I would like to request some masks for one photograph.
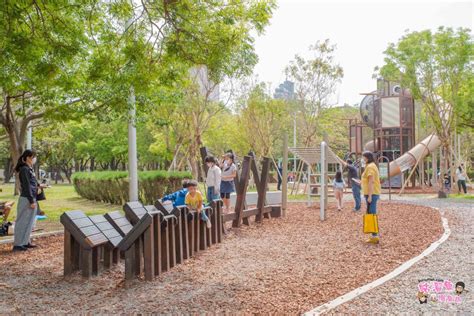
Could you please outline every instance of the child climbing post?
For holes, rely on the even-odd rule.
[[[198,182],[194,180],[192,180],[188,182],[188,192],[186,195],[185,202],[187,206],[190,210],[196,211],[199,214],[201,214],[201,219],[206,222],[207,229],[212,227],[210,219],[207,216],[203,210],[202,212],[203,204],[203,198],[201,193],[198,189]]]
[[[185,179],[182,183],[182,189],[168,195],[164,196],[162,200],[163,202],[170,201],[173,205],[174,207],[179,206],[185,205],[185,199],[188,192],[187,188],[189,183],[189,180]]]

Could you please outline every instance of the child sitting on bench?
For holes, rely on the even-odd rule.
[[[173,206],[175,207],[179,206],[186,205],[185,200],[188,190],[187,188],[189,183],[189,180],[185,179],[182,183],[182,189],[175,192],[171,194],[164,196],[162,200],[163,202],[168,201],[172,202]]]
[[[189,209],[195,211],[199,214],[201,214],[201,219],[206,222],[207,229],[212,227],[210,219],[209,219],[205,213],[205,211],[202,211],[203,203],[203,198],[201,193],[198,189],[198,182],[194,180],[192,180],[188,182],[188,192],[185,199],[186,204]]]

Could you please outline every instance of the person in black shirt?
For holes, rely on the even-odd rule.
[[[38,186],[33,167],[36,161],[36,153],[31,150],[25,150],[18,160],[15,170],[19,175],[21,192],[17,208],[17,212],[14,230],[14,244],[13,251],[24,251],[37,246],[31,244],[30,237],[37,211],[37,204],[36,197],[38,190]]]
[[[361,207],[361,197],[360,192],[361,188],[359,184],[354,181],[352,181],[353,177],[355,179],[359,179],[358,170],[353,164],[352,160],[348,159],[345,165],[347,167],[348,173],[348,187],[352,187],[352,192],[355,203],[355,208],[354,206],[353,211],[360,211]]]

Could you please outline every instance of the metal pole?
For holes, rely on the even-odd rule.
[[[283,153],[282,172],[282,176],[281,174],[282,180],[282,216],[284,217],[286,216],[287,200],[288,182],[287,184],[288,176],[288,134],[285,132],[283,140]]]
[[[130,89],[130,93],[128,101],[129,105],[129,112],[128,135],[128,151],[129,173],[129,201],[138,201],[138,170],[137,155],[136,132],[136,109],[134,89],[133,86]]]
[[[327,174],[326,151],[326,142],[322,141],[321,144],[320,151],[321,155],[320,160],[321,165],[320,168],[320,174],[321,172],[320,179],[321,183],[320,184],[320,220],[323,221],[326,219],[327,196]]]

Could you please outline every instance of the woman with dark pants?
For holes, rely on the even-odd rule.
[[[18,160],[15,170],[19,175],[21,192],[17,208],[17,212],[14,230],[14,244],[13,251],[24,251],[37,246],[31,244],[30,237],[35,220],[37,211],[37,204],[36,197],[38,189],[38,186],[33,168],[36,161],[36,152],[29,150],[25,150]]]
[[[224,161],[221,167],[222,168],[220,188],[220,192],[224,205],[224,213],[230,213],[230,194],[235,191],[234,179],[237,173],[237,168],[234,162],[234,156],[230,153],[226,153],[224,156]]]
[[[364,196],[367,204],[367,212],[370,214],[377,214],[377,203],[380,197],[381,190],[380,179],[379,171],[375,163],[374,158],[372,153],[368,151],[363,153],[363,157],[366,166],[362,175],[361,179],[361,183],[363,191]],[[367,240],[368,243],[379,244],[379,234],[372,233],[371,237]]]

